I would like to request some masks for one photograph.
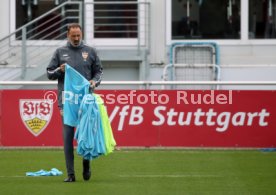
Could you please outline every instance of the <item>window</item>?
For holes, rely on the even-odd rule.
[[[125,46],[143,46],[147,45],[149,39],[148,35],[149,29],[149,23],[150,17],[149,13],[150,8],[149,3],[145,0],[84,0],[85,14],[85,39],[87,43],[96,46],[112,46],[116,45]]]
[[[33,21],[37,18],[50,11],[47,15],[37,20],[27,27],[26,36],[27,34],[27,39],[32,40],[61,40],[66,38],[66,24],[73,22],[79,22],[79,10],[78,12],[79,6],[76,4],[70,4],[60,7],[59,9],[53,10],[55,7],[69,0],[15,0],[16,12],[15,21],[15,25],[16,29],[28,23]],[[21,31],[16,34],[16,38],[20,40],[22,37],[22,33]]]
[[[276,38],[275,28],[276,28],[275,24],[276,18],[276,4],[275,0],[261,0],[263,1],[257,0],[249,0],[249,38],[252,39],[267,39]]]
[[[41,44],[45,40],[64,40],[66,37],[66,24],[73,22],[79,22],[83,25],[84,38],[87,44],[105,46],[112,46],[116,45],[125,46],[146,46],[149,42],[149,36],[150,4],[145,0],[11,0],[11,26],[10,31],[13,32],[18,28],[31,21],[27,28],[16,33],[16,39],[21,40],[26,33],[27,40],[42,40]],[[49,12],[47,16],[40,17],[47,12]],[[60,5],[66,2],[68,2],[64,5]]]
[[[119,0],[119,2],[121,3],[116,3],[118,0],[110,0],[106,4],[106,0],[94,0],[95,4],[94,11],[94,38],[137,38],[138,30],[138,9],[137,3],[128,3],[131,2],[135,2],[132,0]]]
[[[240,0],[172,0],[171,9],[171,32],[173,40],[184,39],[240,39],[240,23],[241,19],[240,14]]]

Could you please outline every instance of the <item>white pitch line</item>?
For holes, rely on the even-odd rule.
[[[22,176],[16,175],[14,176],[0,176],[0,178],[19,178],[28,177],[26,176]]]
[[[222,177],[218,175],[194,175],[184,174],[182,175],[119,175],[119,177],[138,178],[181,178],[196,177],[200,178],[201,177],[209,178],[216,177]]]

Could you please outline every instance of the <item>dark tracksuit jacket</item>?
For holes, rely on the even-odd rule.
[[[73,47],[69,41],[68,41],[66,46],[61,47],[56,50],[47,68],[47,75],[48,79],[53,80],[58,79],[58,106],[63,109],[62,100],[62,92],[64,89],[64,73],[60,70],[59,66],[64,63],[66,63],[72,67],[76,70],[85,78],[89,81],[93,79],[96,83],[96,87],[100,84],[102,76],[102,72],[103,68],[97,54],[93,48],[83,44],[83,42],[77,47]]]

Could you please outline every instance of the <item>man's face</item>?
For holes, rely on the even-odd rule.
[[[82,39],[82,33],[80,29],[81,28],[75,27],[77,28],[71,28],[69,32],[67,34],[68,39],[72,45],[76,47],[79,46]]]

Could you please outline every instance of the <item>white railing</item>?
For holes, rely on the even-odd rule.
[[[273,86],[276,85],[276,81],[103,81],[102,80],[101,85],[143,85],[147,86],[156,85],[256,85],[260,86],[265,85]],[[0,86],[19,85],[56,85],[58,81],[0,81]]]

